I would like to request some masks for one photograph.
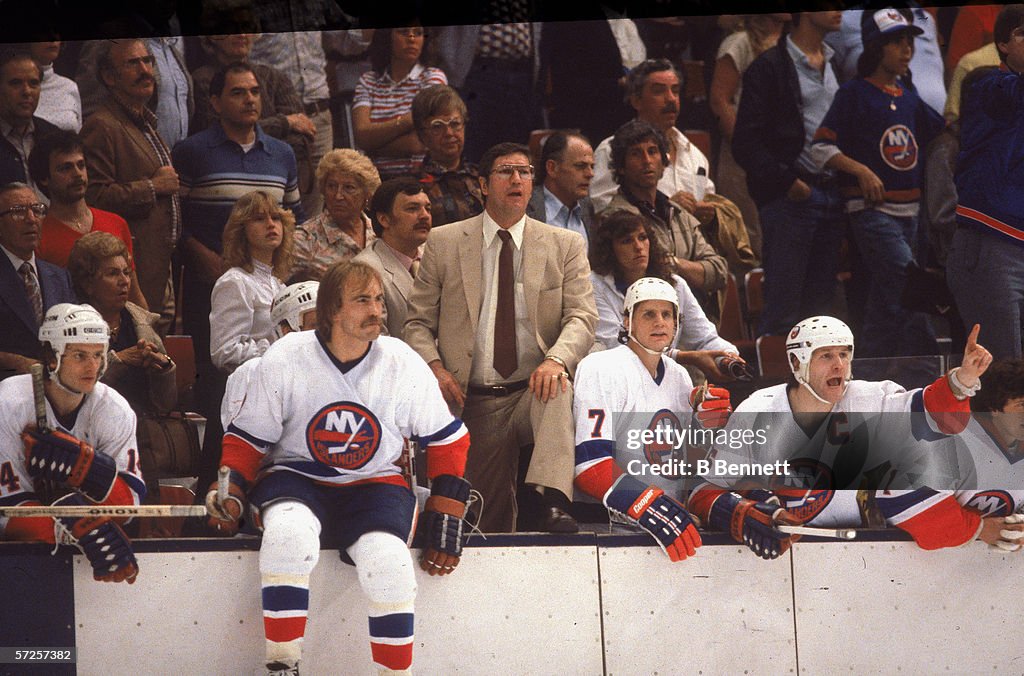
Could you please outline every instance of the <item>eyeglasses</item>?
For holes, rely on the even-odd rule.
[[[1015,29],[1011,32],[1010,36],[1011,40],[1018,42],[1024,42],[1024,26]]]
[[[408,38],[421,38],[425,36],[425,31],[421,28],[397,28],[392,30],[397,35]]]
[[[13,220],[18,221],[22,221],[26,220],[28,211],[31,210],[34,215],[38,218],[44,218],[48,212],[48,206],[42,202],[29,205],[20,205],[12,207],[0,213],[0,217],[6,216],[10,215]]]
[[[535,173],[533,165],[500,165],[492,169],[492,174],[497,174],[502,177],[510,180],[514,174],[518,174],[520,178],[531,181]]]
[[[442,135],[446,129],[450,129],[454,133],[458,133],[463,131],[465,127],[464,121],[460,118],[456,117],[449,120],[436,119],[425,126],[426,132],[436,135]]]

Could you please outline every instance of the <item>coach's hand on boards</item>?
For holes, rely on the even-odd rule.
[[[431,495],[427,500],[421,522],[421,526],[425,540],[423,554],[420,562],[421,568],[433,576],[450,574],[458,565],[462,551],[466,506],[469,497],[471,485],[466,479],[443,473],[432,480]]]

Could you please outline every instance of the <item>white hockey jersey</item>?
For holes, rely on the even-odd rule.
[[[238,436],[263,454],[260,472],[291,471],[317,481],[338,485],[400,475],[399,461],[405,437],[418,441],[424,446],[447,445],[468,434],[463,424],[448,411],[435,378],[426,363],[401,340],[383,336],[373,341],[367,354],[346,373],[314,331],[291,333],[274,343],[254,368],[248,394],[226,433]]]

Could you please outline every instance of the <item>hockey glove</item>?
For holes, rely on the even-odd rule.
[[[101,502],[107,498],[117,477],[117,468],[113,459],[101,452],[96,452],[89,444],[61,431],[42,433],[30,425],[22,434],[29,474],[35,479],[40,479],[75,488],[94,502]]]
[[[796,538],[775,528],[776,519],[781,521],[786,512],[776,504],[756,501],[744,498],[738,494],[729,492],[718,497],[712,505],[709,515],[709,526],[714,529],[729,532],[737,542],[744,544],[762,558],[768,560],[777,558],[785,552]]]
[[[466,479],[443,473],[432,480],[431,495],[427,500],[422,518],[422,526],[425,539],[425,549],[420,561],[421,568],[432,576],[451,574],[459,562],[462,549],[466,508],[471,486]]]
[[[210,486],[206,495],[205,502],[209,516],[207,523],[210,528],[225,536],[230,537],[236,534],[240,527],[240,520],[247,504],[245,489],[246,482],[242,475],[233,469],[229,474],[228,497],[222,503],[218,498],[218,482],[214,481]]]
[[[63,517],[55,518],[55,541],[60,544],[72,544],[78,547],[92,564],[94,580],[106,582],[117,582],[126,581],[133,584],[140,570],[129,538],[115,521],[106,516],[96,517]],[[85,505],[90,504],[79,495],[71,493],[53,503],[55,505]]]
[[[729,391],[723,388],[703,386],[698,386],[691,391],[689,399],[698,423],[705,429],[719,429],[726,425],[732,412]]]
[[[661,489],[647,485],[626,474],[622,474],[605,495],[603,501],[608,509],[624,516],[651,534],[673,562],[682,560],[695,554],[697,548],[701,546],[701,539],[689,514],[680,503],[666,495]]]

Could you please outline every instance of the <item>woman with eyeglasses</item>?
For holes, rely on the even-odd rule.
[[[375,238],[370,219],[365,212],[371,198],[381,182],[378,172],[368,157],[359,151],[350,149],[335,149],[324,155],[317,168],[316,177],[325,206],[320,215],[299,226],[295,233],[296,269],[292,275],[294,279],[318,280],[332,264],[352,258],[372,243]]]
[[[352,114],[354,135],[357,145],[368,153],[385,179],[412,172],[423,160],[424,148],[416,132],[411,111],[412,102],[418,92],[429,86],[448,83],[443,70],[420,63],[429,40],[425,30],[420,25],[376,31],[369,49],[372,70],[364,73],[356,87]]]

